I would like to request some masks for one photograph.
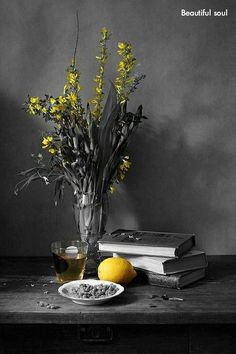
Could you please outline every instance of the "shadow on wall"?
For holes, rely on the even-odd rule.
[[[130,150],[133,157],[133,165],[126,182],[123,186],[122,194],[126,196],[134,222],[132,226],[141,229],[177,232],[196,232],[199,236],[200,246],[204,248],[206,241],[209,245],[217,240],[213,239],[222,236],[220,232],[227,229],[227,223],[231,222],[231,218],[236,206],[236,199],[230,197],[228,191],[222,188],[222,184],[229,183],[227,179],[232,169],[232,155],[219,149],[217,145],[202,145],[201,148],[191,150],[186,141],[186,137],[180,123],[172,120],[167,117],[158,117],[159,128],[154,131],[153,126],[144,123],[133,140]],[[124,227],[128,228],[127,219],[127,206],[123,215]],[[203,237],[211,235],[212,241],[203,240]],[[229,190],[233,186],[228,186]]]

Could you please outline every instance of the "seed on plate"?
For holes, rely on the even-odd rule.
[[[68,292],[69,295],[77,298],[96,299],[103,298],[114,295],[119,289],[116,285],[112,284],[107,285],[107,284],[89,285],[91,284],[80,284],[79,286],[75,286],[71,288]]]

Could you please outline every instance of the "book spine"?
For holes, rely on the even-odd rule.
[[[147,279],[149,284],[152,285],[169,288],[180,289],[179,284],[178,278],[174,276],[162,275],[159,274],[146,271],[144,272],[145,276]]]

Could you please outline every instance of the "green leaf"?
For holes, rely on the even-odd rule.
[[[65,180],[63,175],[57,178],[55,182],[54,197],[54,204],[57,205],[57,201],[62,201],[64,196],[64,186]]]
[[[117,105],[117,99],[116,90],[114,84],[111,82],[110,81],[111,86],[109,92],[103,111],[99,126],[102,132],[103,131],[109,119],[111,113],[115,108]]]

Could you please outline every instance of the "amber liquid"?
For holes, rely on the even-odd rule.
[[[54,263],[56,273],[57,281],[60,283],[62,283],[75,280],[79,280],[83,279],[85,268],[86,260],[86,256],[83,254],[77,254],[77,255],[73,257],[69,256],[64,253],[60,253],[60,254],[53,253]]]

